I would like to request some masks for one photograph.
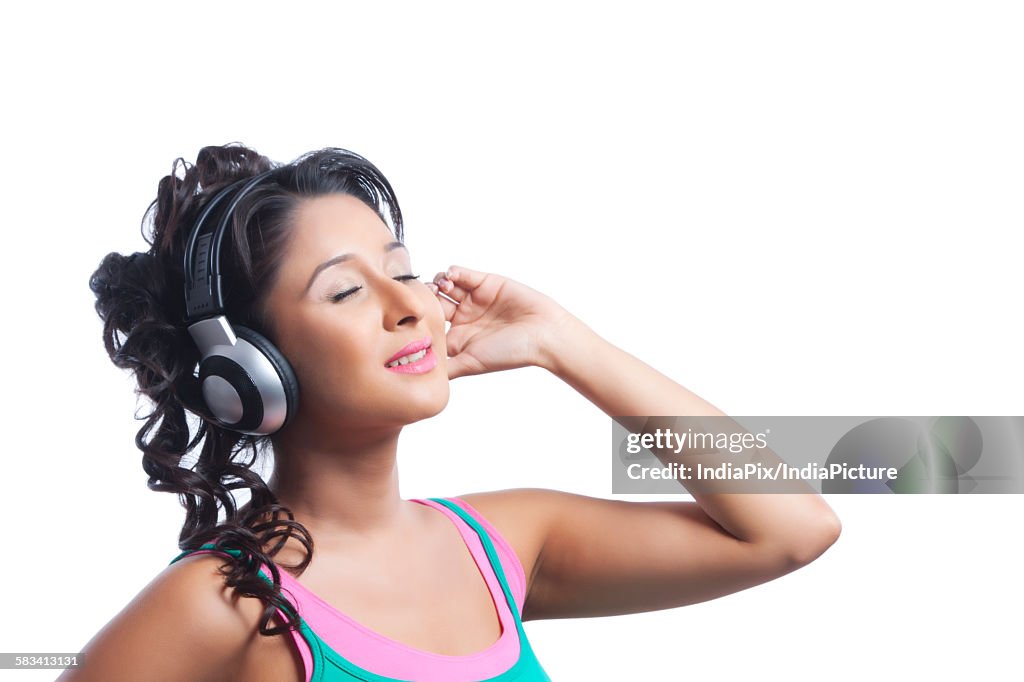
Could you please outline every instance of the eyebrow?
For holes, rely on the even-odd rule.
[[[345,261],[349,260],[353,257],[353,253],[345,253],[334,257],[318,265],[314,270],[304,290],[304,293],[308,291],[320,273],[328,268]],[[387,244],[383,250],[387,253],[399,248],[406,249],[407,247],[401,241],[392,241]]]

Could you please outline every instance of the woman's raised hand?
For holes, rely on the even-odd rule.
[[[439,272],[428,285],[435,294],[443,309],[445,318],[451,325],[446,335],[449,379],[534,365],[544,366],[549,352],[557,342],[559,329],[575,319],[567,310],[545,295],[517,281],[491,273],[485,273],[454,265],[446,272]]]

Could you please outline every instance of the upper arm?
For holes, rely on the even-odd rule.
[[[225,585],[217,567],[224,558],[210,555],[199,555],[185,558],[169,566],[148,585],[119,613],[92,638],[82,651],[82,666],[70,668],[59,679],[68,681],[125,680],[177,681],[186,679],[198,682],[230,679],[240,664],[245,647],[255,626],[251,603],[240,609],[238,601],[251,602],[259,600],[238,600]]]
[[[634,502],[597,498],[552,490],[531,488],[460,496],[483,513],[496,515],[492,522],[501,530],[508,527],[515,538],[529,579],[522,620],[616,615],[671,608],[705,601],[770,581],[811,561],[834,541],[838,531],[824,526],[808,544],[817,552],[798,557],[780,548],[747,542],[732,536],[706,514],[696,502]]]

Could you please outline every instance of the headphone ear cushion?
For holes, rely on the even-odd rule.
[[[288,424],[298,408],[299,396],[298,380],[291,365],[284,356],[269,339],[252,329],[242,326],[232,326],[236,336],[252,345],[270,362],[276,372],[284,391],[286,407],[283,423],[275,431],[279,430]]]

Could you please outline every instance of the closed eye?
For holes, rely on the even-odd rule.
[[[345,291],[334,294],[331,298],[332,302],[337,302],[343,299],[361,289],[363,287],[354,287]],[[418,279],[419,275],[410,274],[398,276],[393,278],[397,281],[404,281]]]

